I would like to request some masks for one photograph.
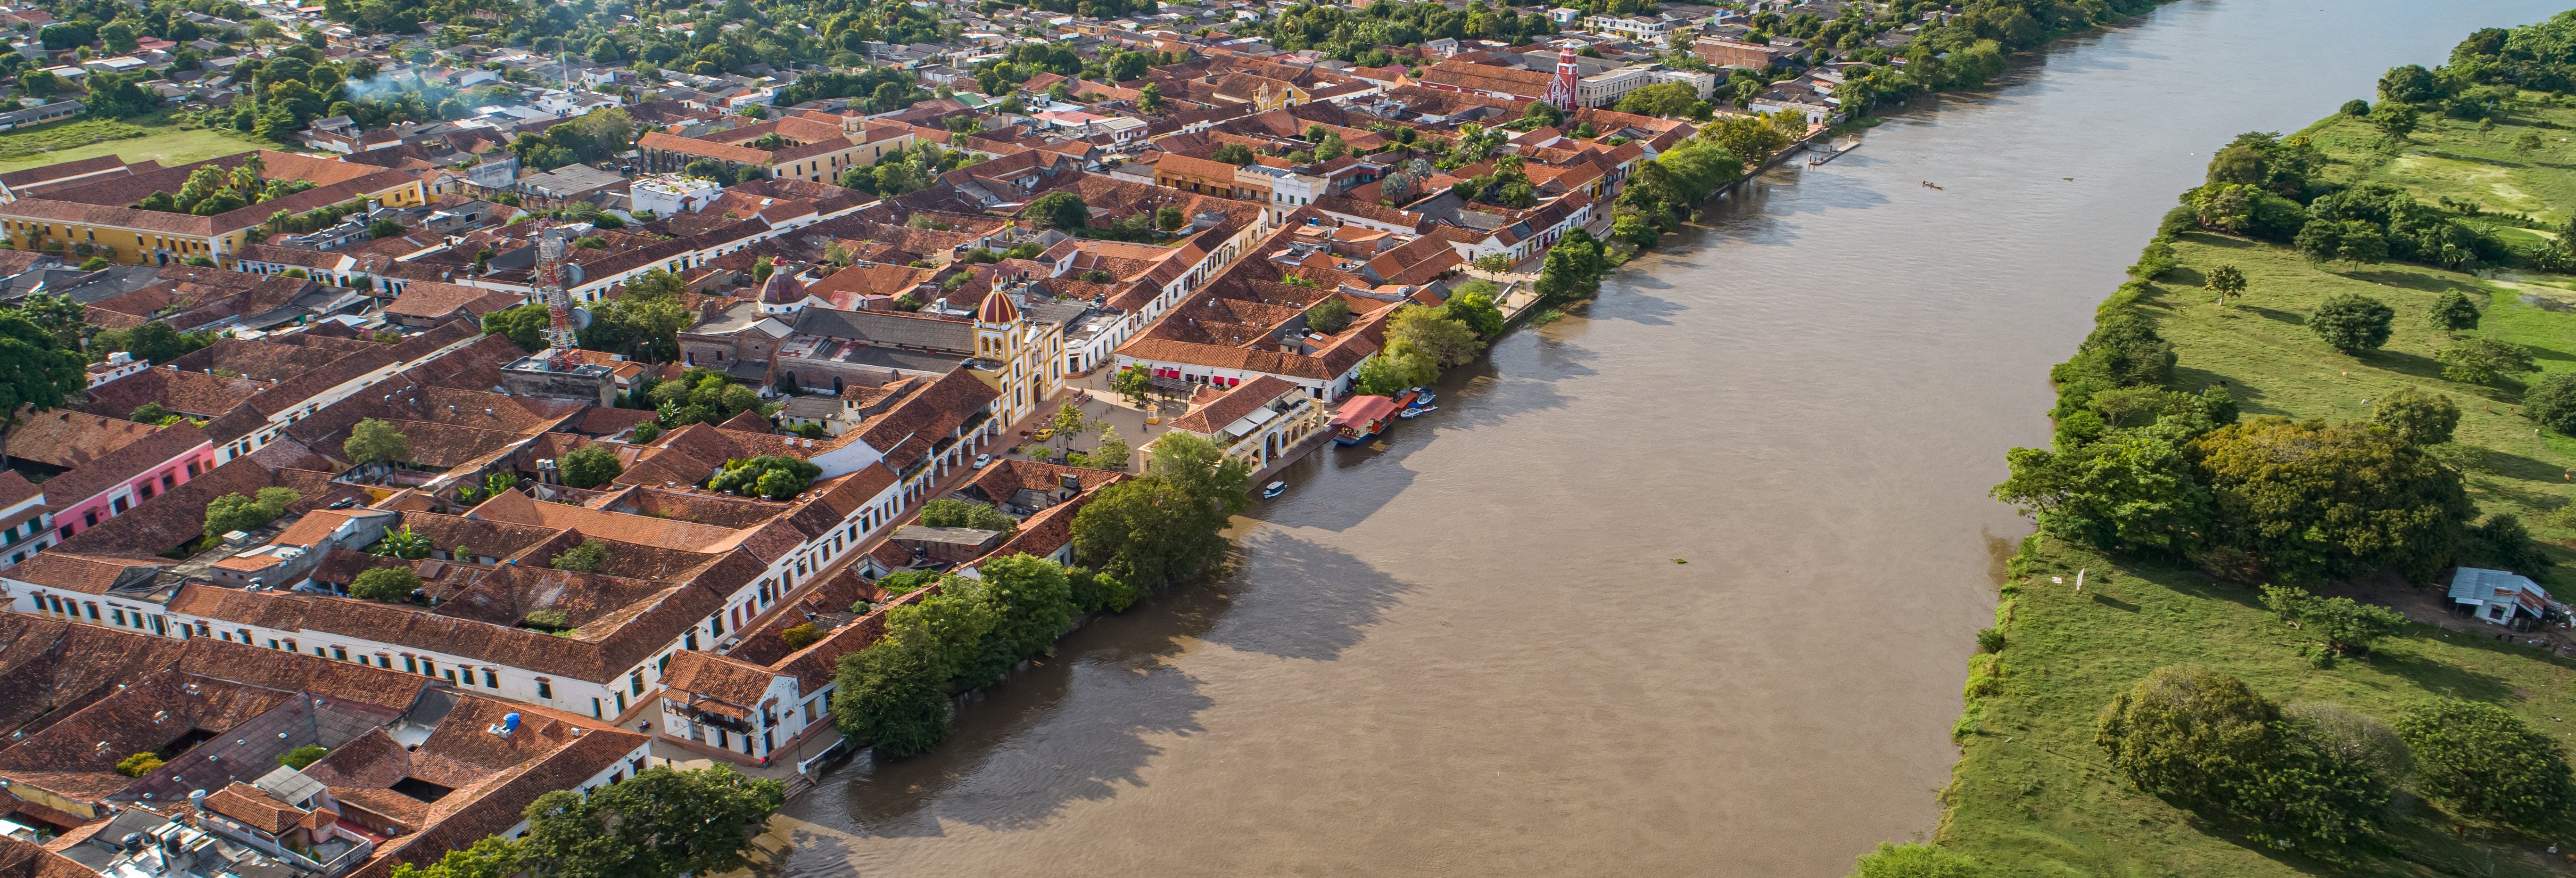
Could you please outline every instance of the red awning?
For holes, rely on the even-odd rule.
[[[1395,413],[1397,407],[1395,402],[1388,397],[1375,395],[1364,395],[1350,398],[1331,421],[1331,425],[1364,424],[1383,420]]]

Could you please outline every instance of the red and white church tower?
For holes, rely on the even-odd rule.
[[[1560,45],[1560,54],[1555,74],[1544,100],[1564,111],[1570,112],[1577,108],[1578,98],[1579,67],[1576,53],[1569,47]]]

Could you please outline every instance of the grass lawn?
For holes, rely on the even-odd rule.
[[[2451,819],[2426,803],[2400,800],[2387,847],[2341,870],[2253,845],[2138,790],[2110,768],[2092,739],[2095,716],[2115,692],[2160,666],[2198,663],[2238,676],[2278,704],[2325,700],[2386,719],[2414,702],[2442,695],[2496,702],[2576,751],[2576,721],[2576,673],[2576,664],[2479,635],[2449,633],[2423,625],[2383,642],[2374,656],[2315,669],[2295,649],[2306,638],[2260,607],[2253,590],[2211,582],[2186,569],[2120,564],[2063,545],[2045,544],[2036,570],[2008,594],[2000,691],[1985,697],[1945,799],[1951,807],[1939,837],[2009,876],[2567,875],[2567,863],[2542,851],[2546,844],[2473,827],[2462,837]],[[2073,591],[2078,569],[2087,570],[2082,594]]]
[[[2386,720],[2421,700],[2450,695],[2500,704],[2576,752],[2576,662],[2494,639],[2492,629],[2460,634],[2419,623],[2369,657],[2313,668],[2298,648],[2311,639],[2262,610],[2252,589],[2212,582],[2191,569],[2120,560],[2043,539],[2034,543],[2035,569],[2006,587],[1998,623],[2006,632],[1998,689],[1972,702],[1940,838],[2014,876],[2576,875],[2576,837],[2529,838],[2456,821],[2432,806],[2401,795],[2385,845],[2340,868],[2267,850],[2131,788],[2092,742],[2094,719],[2113,694],[2161,665],[2198,664],[2238,676],[2275,702],[2330,701]],[[2181,266],[2161,277],[2138,307],[2178,349],[2180,383],[2194,390],[2224,380],[2249,414],[2347,420],[2369,418],[2369,401],[2408,383],[2449,395],[2464,409],[2450,457],[2483,512],[2516,512],[2546,544],[2560,572],[2550,584],[2562,598],[2575,597],[2575,544],[2576,440],[2540,431],[2518,414],[2519,389],[2478,387],[2443,380],[2433,355],[2451,340],[2424,319],[2439,293],[2456,289],[2481,305],[2486,317],[2473,333],[2531,347],[2544,371],[2576,370],[2576,280],[2500,271],[2485,277],[2406,264],[2313,265],[2285,247],[2193,233],[2174,243]],[[2522,108],[2485,133],[2473,122],[2431,119],[2404,151],[2382,149],[2377,133],[2341,116],[2308,129],[2336,161],[2327,178],[2401,184],[2429,203],[2447,197],[2559,224],[2576,204],[2576,146],[2558,133],[2576,129],[2576,108]],[[2348,291],[2376,296],[2398,312],[2388,346],[2356,357],[2336,353],[2305,328],[2305,317],[2323,298]],[[2421,620],[2442,620],[2439,592],[2384,580],[2321,590],[2399,607]],[[2245,297],[2224,308],[2200,287],[2206,270],[2235,265],[2249,280]],[[2509,144],[2525,130],[2539,130],[2547,144],[2532,156],[2518,155]],[[2083,594],[2073,591],[2078,569],[2087,571]]]
[[[166,118],[150,116],[128,121],[74,120],[0,134],[0,172],[20,170],[114,153],[127,161],[158,160],[166,165],[190,162],[262,148],[277,148],[275,144],[239,132],[181,128]]]

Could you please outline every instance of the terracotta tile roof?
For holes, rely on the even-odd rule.
[[[255,381],[276,382],[304,373],[345,355],[339,347],[262,339],[219,338],[211,345],[165,364],[180,372],[205,372],[222,369]],[[351,344],[370,344],[296,334],[287,338],[309,341],[327,341]]]
[[[739,532],[731,528],[603,511],[555,503],[542,503],[516,492],[507,492],[474,508],[467,516],[471,517],[576,530],[584,535],[608,540],[689,551],[700,551],[733,541]]]
[[[699,651],[680,651],[673,655],[671,664],[663,673],[662,684],[677,693],[684,693],[691,706],[703,709],[716,706],[703,703],[711,699],[734,709],[718,711],[745,719],[756,711],[775,677],[768,668],[737,659]]]
[[[205,809],[239,822],[247,827],[275,836],[284,834],[295,827],[306,814],[303,810],[280,802],[250,784],[234,781],[205,800]]]
[[[149,436],[160,428],[114,418],[67,410],[57,410],[29,415],[8,436],[7,450],[10,455],[58,467],[75,468],[85,465],[117,449]]]
[[[13,470],[0,472],[0,508],[4,508],[35,497],[42,493],[41,489]]]
[[[232,410],[271,385],[245,378],[226,378],[199,372],[181,372],[173,369],[153,368],[89,389],[90,401],[80,409],[95,414],[122,418],[146,402],[160,402],[172,412],[205,418],[220,416]]]
[[[177,659],[190,642],[137,634],[109,627],[67,622],[18,613],[0,613],[0,733],[21,731],[32,734],[157,669]]]
[[[0,878],[97,878],[97,871],[52,849],[12,837],[0,837]],[[109,825],[103,821],[93,825],[103,827]],[[27,807],[41,807],[28,803]]]
[[[175,459],[211,444],[211,438],[196,428],[182,424],[161,428],[113,450],[44,483],[48,503],[58,508],[67,509],[167,465]]]
[[[415,281],[406,285],[402,293],[383,309],[389,315],[428,317],[446,316],[462,309],[478,319],[492,311],[513,307],[528,301],[526,296],[505,291],[428,281]]]

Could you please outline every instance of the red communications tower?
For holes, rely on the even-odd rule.
[[[1560,45],[1560,54],[1555,74],[1544,100],[1569,113],[1577,107],[1578,97],[1579,67],[1576,53],[1570,48]]]

